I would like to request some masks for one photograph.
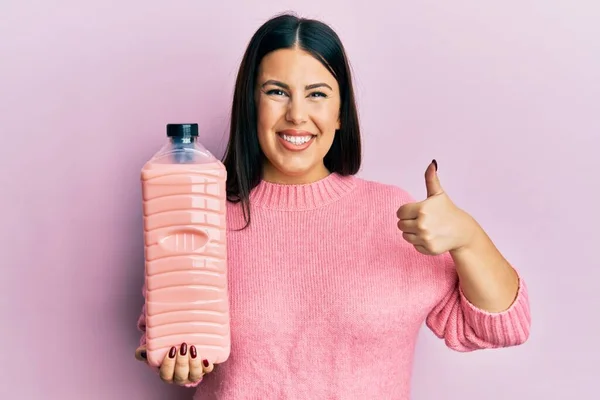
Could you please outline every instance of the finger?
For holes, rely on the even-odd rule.
[[[205,374],[211,373],[212,372],[214,368],[214,364],[208,360],[204,358],[203,363],[203,370]]]
[[[443,193],[443,190],[440,183],[437,173],[437,164],[436,160],[432,160],[432,161],[428,167],[425,172],[425,180],[427,192],[427,198]]]
[[[418,216],[421,205],[420,203],[408,203],[403,205],[397,210],[397,215],[398,219],[403,220],[416,219]]]
[[[173,377],[173,381],[179,385],[187,383],[189,375],[190,370],[189,365],[189,360],[188,347],[186,343],[181,343],[180,350],[176,357],[175,368]]]
[[[403,232],[402,235],[403,238],[409,243],[416,246],[417,245],[423,245],[423,241],[415,234]]]
[[[189,350],[190,355],[189,364],[189,381],[194,383],[198,382],[202,380],[203,374],[203,369],[201,360],[198,356],[196,348],[193,344]]]
[[[175,346],[173,346],[163,360],[161,364],[159,375],[164,382],[171,383],[173,382],[174,373],[175,369],[176,361],[177,350]]]
[[[432,255],[432,253],[425,247],[421,245],[414,245],[415,249],[420,253],[426,255]]]
[[[145,346],[141,346],[137,348],[135,352],[135,358],[139,361],[145,362],[147,363],[148,362],[147,357],[147,353],[146,348]]]
[[[416,219],[402,219],[398,221],[397,225],[399,229],[403,232],[416,234],[419,230],[418,225],[418,220]]]

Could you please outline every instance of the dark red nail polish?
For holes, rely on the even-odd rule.
[[[193,345],[191,346],[190,347],[190,354],[192,359],[195,359],[197,357],[197,353],[196,349],[194,345]]]
[[[146,351],[142,351],[140,354],[141,357],[145,359],[147,358],[147,354]]]
[[[177,352],[176,347],[174,346],[172,347],[171,348],[169,354],[169,358],[171,358],[171,359],[175,357]]]
[[[436,172],[438,169],[438,164],[436,160],[434,159],[433,158],[432,162],[434,165]]]
[[[203,362],[204,367],[207,367],[205,368],[209,367],[209,363],[207,359],[204,359]]]
[[[181,356],[185,356],[187,353],[187,345],[186,343],[182,343],[181,347],[180,348],[180,354]]]

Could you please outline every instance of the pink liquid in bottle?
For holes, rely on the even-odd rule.
[[[230,352],[229,303],[227,285],[226,230],[226,171],[224,165],[198,142],[198,124],[168,124],[167,129],[168,142],[144,165],[141,173],[143,204],[145,247],[145,283],[147,356],[150,366],[159,366],[172,346],[178,347],[184,342],[189,346],[194,345],[197,349],[198,356],[216,364],[226,361]]]

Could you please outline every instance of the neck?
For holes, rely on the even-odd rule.
[[[321,164],[311,169],[311,170],[296,174],[286,174],[275,168],[268,162],[263,168],[263,174],[262,179],[267,182],[285,185],[301,185],[313,183],[321,180],[327,177],[331,172],[326,168],[324,164]]]
[[[356,185],[356,181],[353,176],[341,176],[336,173],[331,173],[323,178],[314,182],[303,184],[286,184],[269,182],[263,179],[252,191],[250,198],[250,204],[264,208],[292,211],[297,211],[320,208],[338,200],[352,191]]]

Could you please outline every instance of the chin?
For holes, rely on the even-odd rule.
[[[321,178],[320,169],[318,165],[302,163],[294,163],[287,162],[283,163],[269,163],[264,176],[267,180],[287,184],[303,184],[315,181]]]
[[[286,176],[295,177],[299,177],[304,176],[310,174],[310,172],[315,169],[314,168],[313,166],[293,166],[288,165],[284,166],[278,166],[278,171],[282,174]]]

